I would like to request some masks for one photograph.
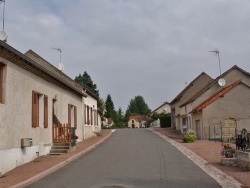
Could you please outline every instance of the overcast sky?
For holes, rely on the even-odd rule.
[[[108,94],[110,94],[116,108],[122,107],[124,113],[131,99],[138,95],[142,95],[151,110],[153,110],[164,102],[169,102],[189,83],[203,71],[215,79],[219,74],[219,59],[210,50],[219,49],[222,73],[236,65],[250,73],[250,0],[244,0],[6,0],[5,9],[5,30],[8,34],[8,44],[12,46],[23,53],[31,49],[55,66],[59,63],[59,52],[50,48],[62,48],[62,61],[65,67],[64,73],[73,78],[86,70],[100,91],[100,95],[105,101]],[[0,4],[1,31],[2,30],[3,4]]]

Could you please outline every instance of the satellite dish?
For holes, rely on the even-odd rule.
[[[58,68],[59,70],[63,71],[64,69],[64,65],[61,63],[59,63]]]
[[[5,41],[6,41],[8,36],[6,32],[4,31],[0,31],[0,40]]]
[[[226,82],[223,78],[222,78],[218,80],[218,84],[221,86],[225,86]]]

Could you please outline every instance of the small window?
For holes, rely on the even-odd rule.
[[[68,105],[68,123],[70,127],[78,128],[77,127],[77,107],[73,105],[69,104]]]
[[[44,128],[47,128],[48,126],[48,96],[46,95],[41,94],[35,91],[32,91],[32,127],[35,127],[44,126]]]

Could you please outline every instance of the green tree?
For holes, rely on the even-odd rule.
[[[107,118],[112,118],[112,119],[115,124],[118,123],[119,120],[118,115],[118,114],[115,109],[114,106],[112,99],[110,95],[111,94],[108,94],[105,102],[105,108],[106,110],[104,116]]]
[[[139,95],[137,97],[136,95],[134,99],[131,99],[130,104],[129,104],[125,115],[126,121],[128,120],[129,116],[134,115],[148,115],[151,111],[145,101],[143,97]]]
[[[123,122],[124,120],[124,115],[122,111],[122,109],[120,106],[117,113],[118,115],[118,120],[119,122]]]
[[[85,88],[89,90],[89,91],[93,93],[98,97],[99,97],[99,90],[97,90],[97,85],[93,83],[93,82],[89,74],[85,71],[84,72],[81,76],[81,74],[78,74],[80,75],[75,77],[75,81],[81,85]]]
[[[105,117],[108,118],[112,118],[112,116],[114,109],[114,105],[111,97],[110,94],[108,94],[105,102],[105,110],[106,108]]]

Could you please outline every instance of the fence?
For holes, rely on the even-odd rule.
[[[53,137],[53,141],[54,143],[58,142],[62,142],[69,143],[71,140],[71,127],[67,124],[54,124],[53,126],[52,133]]]
[[[209,140],[217,141],[221,141],[226,142],[235,143],[236,139],[236,128],[234,127],[222,125],[216,125],[218,126],[212,125],[214,126],[209,126]]]

